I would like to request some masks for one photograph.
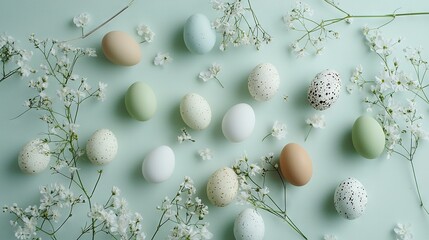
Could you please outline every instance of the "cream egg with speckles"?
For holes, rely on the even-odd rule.
[[[202,130],[208,127],[211,121],[211,117],[212,115],[210,106],[206,99],[199,95],[195,93],[187,93],[182,99],[180,105],[180,113],[182,118],[186,125],[195,130]]]
[[[118,149],[118,143],[116,137],[113,132],[107,129],[99,129],[90,137],[87,143],[86,147],[86,151],[88,159],[94,164],[99,165],[104,165],[110,163],[116,156]]]
[[[254,208],[249,208],[244,210],[239,214],[235,220],[233,229],[235,240],[263,240],[265,231],[264,221],[260,214]]]
[[[250,94],[255,100],[260,101],[267,101],[271,99],[277,92],[279,88],[280,83],[280,79],[279,74],[276,68],[273,64],[269,63],[263,63],[258,65],[253,69],[248,78],[248,89]]]
[[[21,170],[26,173],[33,174],[40,173],[48,167],[50,160],[50,149],[48,144],[44,142],[40,139],[35,139],[26,144],[22,149],[19,154],[18,159],[18,164]]]
[[[207,196],[210,202],[215,206],[222,207],[226,206],[232,202],[235,198],[237,194],[239,185],[237,176],[232,169],[227,167],[224,167],[219,169],[210,176],[207,185]]]
[[[357,180],[353,178],[347,178],[338,185],[335,191],[334,200],[334,204],[337,211],[340,215],[347,219],[351,220],[355,219],[359,217],[364,213],[368,200],[367,192],[362,183]]]

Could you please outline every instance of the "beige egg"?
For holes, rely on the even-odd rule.
[[[298,186],[302,186],[308,183],[312,176],[312,161],[307,153],[304,148],[299,145],[294,143],[290,143],[285,146],[282,151],[280,156],[279,165],[281,174],[287,181],[293,185]]]
[[[105,56],[108,60],[115,64],[125,66],[130,66],[135,65],[139,63],[141,59],[141,53],[139,44],[129,35],[127,33],[119,31],[111,31],[104,36],[102,40],[102,49]]]
[[[220,207],[224,207],[231,203],[235,198],[237,194],[239,185],[237,176],[232,169],[227,167],[224,167],[219,169],[211,175],[208,181],[207,186],[207,196],[210,202],[214,205]]]

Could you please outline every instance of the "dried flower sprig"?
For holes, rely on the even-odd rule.
[[[272,38],[268,32],[263,28],[253,8],[250,0],[245,1],[241,0],[230,0],[225,2],[222,0],[211,0],[212,8],[217,11],[222,12],[223,16],[218,18],[212,22],[212,27],[221,34],[222,38],[220,49],[221,51],[225,51],[231,43],[233,46],[254,45],[259,50],[263,43],[267,44],[271,42]],[[247,15],[251,15],[250,19]]]
[[[287,133],[287,128],[286,124],[282,123],[278,121],[275,121],[272,128],[270,133],[263,137],[262,141],[263,141],[267,138],[271,136],[277,139],[277,140],[281,140],[285,138]]]
[[[333,0],[323,0],[327,5],[337,10],[342,16],[318,20],[312,18],[314,12],[309,5],[301,1],[297,1],[296,6],[282,18],[289,29],[302,33],[302,36],[292,43],[291,46],[292,51],[299,57],[308,55],[309,50],[317,55],[322,53],[324,49],[324,43],[329,39],[337,39],[340,37],[340,33],[332,29],[335,24],[342,23],[351,23],[353,19],[360,19],[381,18],[389,20],[380,26],[375,28],[380,28],[392,22],[398,17],[405,17],[414,16],[429,15],[429,12],[419,12],[397,13],[396,11],[392,13],[371,15],[363,14],[352,14],[339,6],[337,2]]]
[[[223,89],[225,87],[217,76],[221,70],[221,66],[219,64],[215,63],[213,63],[211,67],[209,67],[207,71],[203,71],[199,73],[198,77],[205,82],[206,82],[211,79],[216,79]]]
[[[239,203],[246,203],[263,210],[278,217],[284,221],[295,231],[306,240],[307,238],[289,216],[287,212],[286,205],[287,200],[286,197],[286,184],[281,176],[278,163],[274,158],[274,154],[268,154],[267,156],[263,156],[260,163],[251,163],[248,158],[244,156],[236,161],[232,168],[237,175],[239,180]],[[268,174],[272,174],[278,177],[282,184],[283,198],[283,204],[276,201],[270,193],[270,188],[267,186],[269,181],[267,180]]]
[[[323,129],[326,127],[325,116],[323,115],[315,114],[311,117],[306,119],[306,124],[310,125],[309,126],[309,129],[306,136],[304,141],[306,141],[308,138],[313,128]]]
[[[181,133],[177,138],[179,143],[182,143],[186,141],[195,142],[196,142],[189,133],[187,129],[185,128],[180,129]]]
[[[25,50],[17,46],[16,40],[11,36],[3,34],[0,37],[0,60],[1,64],[0,75],[0,83],[16,74],[20,75],[22,77],[28,77],[30,74],[35,72],[35,70],[31,68],[28,64],[32,57],[33,53],[30,51]]]
[[[388,39],[382,36],[381,30],[370,30],[365,28],[363,32],[368,42],[370,49],[378,55],[383,67],[382,72],[369,80],[366,80],[363,74],[363,70],[361,66],[357,67],[351,78],[351,82],[360,89],[364,90],[368,93],[363,102],[368,105],[367,111],[371,111],[376,110],[376,117],[382,126],[385,134],[387,155],[388,158],[395,154],[409,161],[413,175],[413,178],[421,208],[429,215],[429,211],[423,201],[414,164],[414,157],[421,141],[429,139],[429,135],[423,128],[423,115],[417,110],[417,101],[429,104],[426,91],[428,86],[426,74],[428,70],[428,66],[427,62],[421,58],[421,49],[417,49],[405,48],[405,58],[410,65],[414,72],[415,78],[406,73],[405,67],[395,56],[393,58],[394,48],[400,41],[396,39]]]
[[[156,230],[151,239],[153,240],[161,228],[168,223],[173,223],[174,227],[170,231],[168,239],[210,239],[214,236],[208,229],[209,224],[206,222],[202,222],[207,214],[209,213],[208,206],[204,204],[200,198],[194,197],[196,190],[192,179],[188,177],[184,177],[184,181],[180,185],[174,197],[170,201],[170,197],[165,197],[161,205],[156,208],[163,213],[162,214],[159,220]]]

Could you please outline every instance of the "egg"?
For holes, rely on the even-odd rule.
[[[369,159],[373,159],[379,157],[382,153],[385,147],[385,135],[383,130],[379,123],[373,118],[367,115],[363,115],[358,118],[354,123],[352,129],[352,139],[353,145],[356,151],[362,156]]]
[[[137,120],[142,121],[146,121],[152,118],[156,112],[157,106],[157,101],[156,96],[154,92],[150,86],[143,82],[134,82],[128,89],[125,95],[125,105],[128,112],[131,117]]]
[[[279,161],[279,166],[282,177],[286,180],[293,185],[298,186],[302,186],[308,183],[312,176],[312,161],[306,150],[299,145],[295,143],[289,143],[282,149]]]
[[[279,74],[275,66],[270,63],[264,63],[258,65],[253,69],[248,78],[248,89],[250,94],[255,100],[260,101],[267,101],[271,99],[277,92],[279,88],[280,82]]]
[[[206,100],[201,96],[195,93],[189,93],[182,98],[180,105],[180,113],[183,120],[189,127],[195,130],[202,130],[208,127],[211,121],[211,110],[210,106]]]
[[[126,66],[130,66],[135,65],[139,63],[141,59],[141,53],[139,44],[130,36],[127,33],[119,31],[111,31],[104,36],[102,40],[102,50],[106,58],[113,63],[119,65]]]
[[[367,193],[363,185],[357,180],[353,178],[348,178],[339,184],[335,191],[334,202],[335,207],[338,213],[345,218],[351,220],[355,219],[361,216],[365,210],[368,200]]]
[[[234,142],[239,142],[243,141],[249,137],[252,133],[254,129],[255,125],[255,114],[253,108],[249,105],[245,103],[241,103],[231,107],[225,114],[222,121],[222,131],[224,135],[229,141]]]
[[[320,111],[325,110],[331,107],[337,100],[339,96],[341,87],[341,82],[340,75],[336,71],[332,70],[326,70],[317,74],[316,77],[312,81],[308,89],[307,97],[309,102],[313,108]]]
[[[214,172],[209,178],[207,185],[207,196],[210,202],[214,205],[219,207],[223,207],[228,205],[234,200],[237,194],[238,190],[238,179],[236,173],[232,169],[227,167],[223,167]]]
[[[211,24],[209,20],[205,15],[201,14],[194,14],[188,18],[184,26],[183,36],[185,44],[189,51],[193,53],[202,54],[210,52],[214,46],[216,42],[216,35],[215,30],[212,29]]]
[[[118,144],[117,139],[113,132],[107,129],[100,129],[94,132],[87,142],[86,147],[86,151],[88,159],[94,164],[99,165],[104,165],[109,163],[116,157],[118,149]]]
[[[263,219],[259,213],[255,209],[249,208],[244,210],[239,214],[235,220],[233,229],[234,233],[235,240],[263,240],[265,231],[265,227]]]
[[[163,182],[170,178],[174,172],[175,166],[175,155],[173,151],[170,147],[164,145],[154,149],[147,154],[143,161],[142,166],[142,172],[143,176],[148,182],[157,183]]]
[[[18,158],[18,163],[19,167],[23,172],[33,174],[40,173],[48,167],[50,160],[50,149],[48,144],[39,139],[34,139],[26,144],[19,153]]]

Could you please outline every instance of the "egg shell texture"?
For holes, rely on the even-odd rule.
[[[129,35],[127,33],[119,31],[111,31],[104,36],[102,40],[102,49],[105,56],[108,60],[115,64],[125,66],[130,66],[135,65],[140,62],[141,58],[141,53],[139,44]]]
[[[172,175],[174,171],[175,167],[175,155],[173,151],[170,147],[163,145],[152,150],[145,158],[142,165],[142,172],[143,176],[148,182],[157,183],[163,182],[169,179]]]
[[[264,63],[258,65],[253,69],[248,78],[248,88],[249,92],[254,99],[258,101],[267,101],[271,99],[277,92],[279,88],[280,82],[279,74],[276,68],[273,64],[269,63]]]
[[[296,186],[302,186],[308,183],[312,176],[312,161],[306,150],[299,145],[295,143],[289,143],[283,148],[280,156],[279,165],[282,177],[290,183]]]
[[[352,139],[353,145],[356,151],[362,156],[369,159],[373,159],[379,157],[382,153],[385,147],[385,135],[383,130],[380,124],[373,118],[367,115],[363,115],[358,118],[354,123],[352,130]]]
[[[113,132],[107,129],[99,129],[90,137],[87,143],[86,147],[86,151],[88,159],[94,164],[99,165],[104,165],[109,163],[116,157],[118,149],[118,143],[116,137]]]
[[[233,229],[235,238],[237,240],[260,240],[264,239],[265,227],[263,219],[259,213],[255,209],[249,208],[244,210],[239,214],[235,220]]]
[[[334,202],[335,207],[338,213],[345,218],[351,220],[355,219],[361,216],[365,210],[368,200],[367,192],[362,184],[357,180],[353,178],[348,178],[339,184],[335,191]]]
[[[237,194],[238,188],[238,181],[237,176],[232,169],[227,167],[224,167],[219,169],[210,176],[207,185],[207,196],[210,202],[215,206],[222,207],[226,206],[232,202],[235,198]]]
[[[180,105],[180,113],[183,120],[189,127],[195,130],[202,130],[208,127],[211,121],[211,110],[210,106],[206,100],[201,96],[197,94],[193,93],[189,93],[182,98]]]
[[[50,157],[49,153],[50,149],[48,144],[43,142],[39,139],[34,139],[25,145],[20,152],[18,156],[18,164],[20,168],[23,172],[33,174],[40,173],[48,167],[50,161]]]
[[[336,71],[330,70],[326,70],[317,74],[310,84],[308,91],[307,97],[309,102],[314,109],[322,111],[329,108],[332,104],[336,102],[339,96],[341,87],[341,82],[340,75]]]
[[[254,129],[255,125],[255,114],[253,108],[249,105],[245,103],[241,103],[231,107],[225,114],[222,121],[222,131],[224,135],[229,141],[234,142],[239,142],[243,141],[249,137],[252,133]]]
[[[125,105],[128,112],[130,116],[137,120],[142,121],[146,121],[152,118],[156,112],[157,108],[157,101],[156,96],[154,92],[150,86],[143,82],[134,82],[128,89],[125,96]]]
[[[211,51],[214,46],[216,42],[216,34],[214,29],[212,29],[211,24],[209,20],[205,15],[201,14],[194,14],[188,18],[184,26],[183,36],[186,47],[188,48],[190,52],[199,54],[203,54]]]

